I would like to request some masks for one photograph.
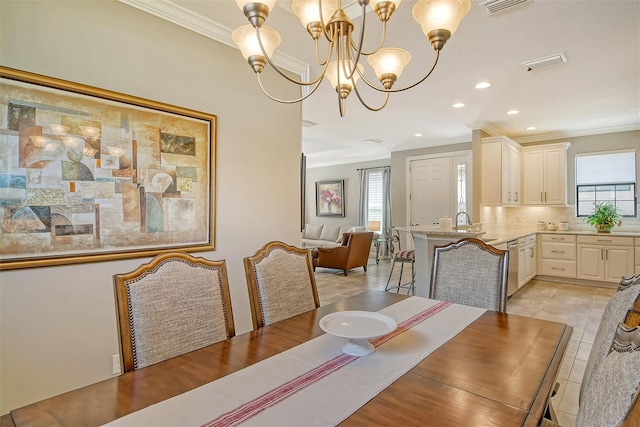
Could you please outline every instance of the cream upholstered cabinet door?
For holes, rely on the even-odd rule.
[[[544,197],[543,174],[543,150],[529,150],[523,151],[523,204],[532,204],[536,205],[543,204]]]
[[[506,193],[503,188],[502,199],[503,197],[503,205],[521,205],[521,156],[520,149],[511,144],[505,144],[505,153],[504,157],[507,164],[503,168],[503,186],[506,181]]]
[[[577,278],[589,280],[604,281],[604,245],[577,244]]]
[[[635,270],[634,263],[635,258],[634,237],[618,237],[617,236],[578,236],[577,241],[578,262],[577,269],[577,278],[582,279],[602,281],[614,283],[619,283],[621,276],[632,276]]]
[[[607,246],[605,249],[605,281],[609,282],[618,283],[623,276],[627,277],[633,274],[634,268],[634,247],[612,246]]]
[[[544,191],[545,197],[544,204],[563,205],[567,205],[567,187],[566,164],[566,149],[560,147],[551,149],[545,149],[543,153],[544,159]]]
[[[534,205],[560,205],[565,206],[567,202],[567,150],[571,143],[562,143],[535,147],[524,147],[523,152],[523,204]]]
[[[482,204],[489,206],[512,205],[521,205],[521,156],[520,152],[521,148],[519,144],[505,137],[482,138]]]

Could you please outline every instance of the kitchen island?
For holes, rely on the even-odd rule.
[[[452,242],[456,242],[461,239],[471,237],[482,239],[482,236],[487,233],[483,231],[457,230],[445,231],[438,228],[423,226],[400,226],[395,228],[400,231],[406,232],[411,234],[413,238],[415,250],[415,295],[425,297],[429,297],[429,292],[431,271],[431,267],[435,246],[441,246]]]

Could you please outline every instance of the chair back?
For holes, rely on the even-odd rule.
[[[355,266],[366,265],[370,254],[373,237],[374,232],[357,232],[350,235],[347,245],[350,248],[348,257],[349,259],[347,263],[348,267]]]
[[[584,390],[589,387],[591,379],[593,373],[604,360],[608,353],[618,324],[624,320],[630,308],[634,303],[640,293],[640,274],[630,277],[622,277],[618,290],[611,298],[606,306],[592,345],[583,376],[580,391],[580,401],[582,401]]]
[[[501,312],[506,312],[506,292],[508,268],[508,252],[489,245],[478,239],[472,238],[466,238],[457,242],[435,248],[432,269],[430,292],[430,297],[434,299],[478,307]]]
[[[640,328],[632,327],[620,322],[614,330],[613,339],[608,352],[602,362],[594,369],[590,381],[584,390],[580,403],[575,423],[576,427],[620,426],[636,403],[640,389]]]
[[[299,248],[275,241],[267,244],[252,256],[244,258],[244,264],[252,314],[253,325],[255,329],[301,314],[319,307],[319,301],[313,269],[308,249]]]
[[[122,365],[124,372],[135,370],[181,355],[232,337],[235,333],[226,266],[225,261],[212,261],[178,252],[159,254],[149,262],[128,273],[113,275],[119,332]]]

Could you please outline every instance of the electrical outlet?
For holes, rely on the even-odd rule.
[[[121,367],[119,354],[117,354],[112,356],[112,374],[115,375],[120,375],[121,373]]]

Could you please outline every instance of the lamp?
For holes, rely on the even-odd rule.
[[[368,221],[368,227],[367,227],[369,231],[380,231],[381,227],[381,221]]]
[[[412,10],[412,15],[435,50],[435,57],[431,66],[419,80],[403,88],[392,88],[411,59],[411,54],[402,48],[384,47],[387,23],[402,0],[357,0],[362,9],[362,25],[357,43],[352,36],[354,25],[342,8],[341,0],[293,0],[291,8],[315,43],[316,59],[322,70],[317,77],[308,81],[298,81],[288,76],[272,62],[271,58],[281,39],[276,30],[263,25],[275,4],[275,0],[236,0],[237,4],[251,23],[237,28],[232,32],[232,38],[256,74],[258,84],[265,95],[275,101],[283,103],[294,103],[302,101],[313,94],[325,76],[337,93],[340,115],[344,117],[344,102],[353,89],[362,104],[371,111],[379,111],[387,105],[389,94],[413,88],[428,78],[437,65],[440,51],[470,10],[470,0],[418,0]],[[270,95],[263,87],[260,76],[267,63],[288,81],[311,88],[306,95],[292,100],[283,100]],[[366,20],[367,5],[375,11],[382,25],[382,39],[378,47],[372,52],[363,52],[364,31]],[[356,84],[360,79],[369,87],[386,95],[380,107],[372,107],[363,100]],[[361,57],[365,57],[381,84],[371,82],[364,76],[364,68],[360,62]],[[327,57],[319,58],[319,41],[323,35],[329,45]]]

